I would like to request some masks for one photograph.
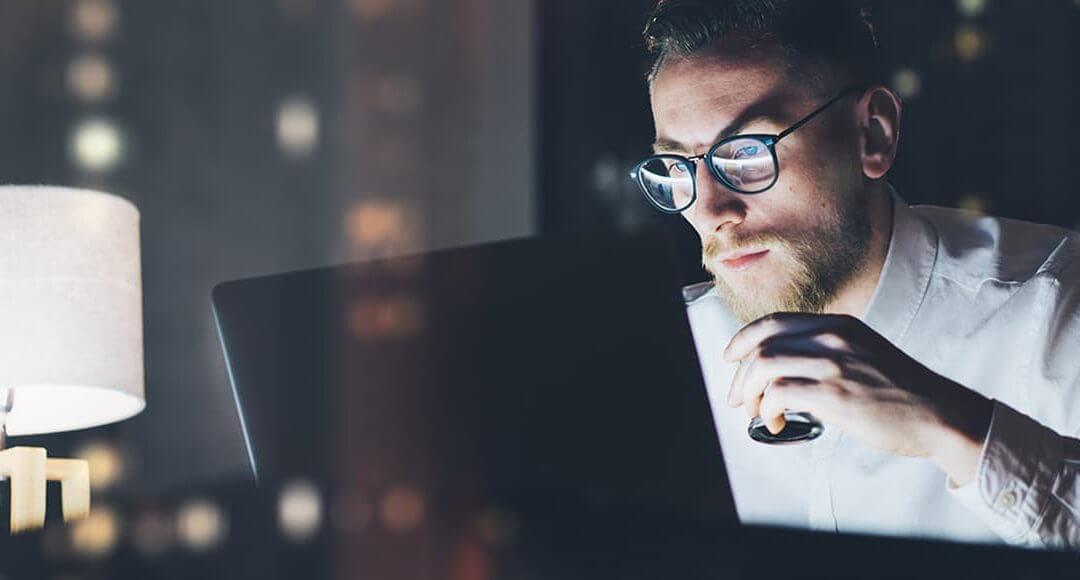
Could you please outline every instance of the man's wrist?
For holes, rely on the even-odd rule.
[[[929,458],[944,471],[955,485],[964,486],[974,481],[977,475],[978,465],[989,429],[993,411],[993,400],[951,381],[946,381],[941,393],[942,397],[937,414],[939,418],[935,435],[929,445]]]

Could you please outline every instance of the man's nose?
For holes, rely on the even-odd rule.
[[[719,232],[726,227],[738,226],[745,219],[747,207],[742,195],[730,190],[713,175],[707,165],[707,161],[703,159],[696,164],[696,173],[695,178],[697,190],[697,197],[694,214],[696,225],[703,235]]]

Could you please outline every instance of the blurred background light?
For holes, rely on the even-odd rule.
[[[109,62],[99,54],[85,54],[76,57],[69,64],[66,75],[66,80],[69,91],[81,101],[91,104],[102,102],[114,94],[116,82],[113,70]]]
[[[279,528],[286,537],[295,542],[301,542],[309,540],[316,535],[321,525],[323,516],[323,502],[321,494],[315,485],[309,481],[295,481],[285,486],[281,491],[278,502],[278,520]]]
[[[955,50],[958,58],[963,61],[972,62],[981,59],[984,55],[987,49],[987,41],[985,33],[977,26],[970,24],[966,24],[958,27],[955,33]]]
[[[350,243],[355,246],[365,247],[407,244],[410,240],[409,232],[410,228],[402,204],[398,202],[368,200],[354,203],[348,210],[345,216],[345,230]]]
[[[384,16],[389,13],[395,4],[395,0],[348,0],[352,12],[359,18],[363,20],[373,20]]]
[[[116,447],[109,443],[102,441],[91,441],[81,445],[73,452],[76,458],[86,460],[89,465],[89,473],[91,488],[95,491],[101,491],[109,489],[123,476],[124,470],[123,456]]]
[[[75,128],[70,138],[69,150],[74,162],[80,169],[90,172],[104,172],[114,169],[123,159],[126,146],[123,134],[113,121],[103,118],[92,118],[80,122]]]
[[[119,522],[117,516],[109,507],[102,505],[93,506],[88,516],[69,525],[71,535],[70,540],[73,550],[80,556],[91,558],[98,558],[109,554],[115,548],[119,534]]]
[[[420,526],[425,517],[426,508],[424,496],[417,490],[408,486],[397,486],[389,490],[382,499],[379,510],[382,523],[388,529],[392,531],[402,533],[410,531]]]
[[[612,155],[605,155],[596,161],[593,167],[592,176],[592,184],[594,189],[602,194],[612,195],[621,190],[623,182],[623,175],[622,168],[617,160]]]
[[[970,18],[974,18],[980,15],[985,11],[987,0],[957,0],[957,6],[960,13],[964,16]]]
[[[987,213],[989,209],[989,205],[985,197],[980,195],[970,194],[960,198],[957,204],[959,208],[983,214]]]
[[[350,308],[348,324],[353,336],[366,339],[399,338],[413,336],[420,332],[424,324],[423,312],[419,302],[407,296],[398,297],[373,297],[360,300]]]
[[[227,521],[225,515],[217,505],[207,500],[197,499],[188,502],[180,507],[177,514],[177,533],[180,540],[187,547],[195,551],[204,551],[214,548],[223,542],[227,534]]]
[[[70,18],[70,26],[76,37],[85,42],[100,42],[108,39],[114,34],[119,22],[119,12],[117,6],[109,0],[75,0],[71,7]]]
[[[449,577],[453,580],[488,580],[494,576],[494,564],[492,555],[485,545],[479,542],[466,540],[459,543],[455,550],[451,564]]]
[[[894,72],[891,80],[891,84],[893,88],[902,99],[909,100],[918,96],[922,87],[922,83],[920,75],[914,70],[910,68],[901,68]]]
[[[320,124],[318,111],[314,104],[307,97],[292,97],[282,102],[278,110],[276,127],[278,144],[283,153],[290,157],[299,158],[310,156],[315,150],[318,144],[320,129]]]

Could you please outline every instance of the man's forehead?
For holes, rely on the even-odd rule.
[[[755,91],[765,92],[772,86],[789,76],[790,66],[783,50],[772,43],[751,45],[741,42],[727,42],[688,56],[667,56],[652,81],[651,92],[662,91],[676,95],[680,92],[706,88],[744,89],[727,91],[724,98],[734,99],[747,98],[744,94]]]
[[[710,55],[676,60],[664,64],[651,85],[651,100],[658,141],[670,141],[698,147],[710,144],[720,132],[741,121],[749,121],[747,114],[756,119],[782,117],[789,108],[790,101],[798,96],[799,91],[782,64]]]

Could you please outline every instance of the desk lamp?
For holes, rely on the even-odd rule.
[[[25,447],[5,448],[7,436],[51,433],[99,426],[132,417],[145,407],[144,390],[139,229],[139,212],[135,206],[122,198],[99,192],[47,186],[0,186],[0,457],[0,476],[10,478],[11,532],[44,527],[47,480],[60,480],[64,521],[84,516],[89,512],[90,493],[88,463],[81,460],[48,458],[45,448]]]

